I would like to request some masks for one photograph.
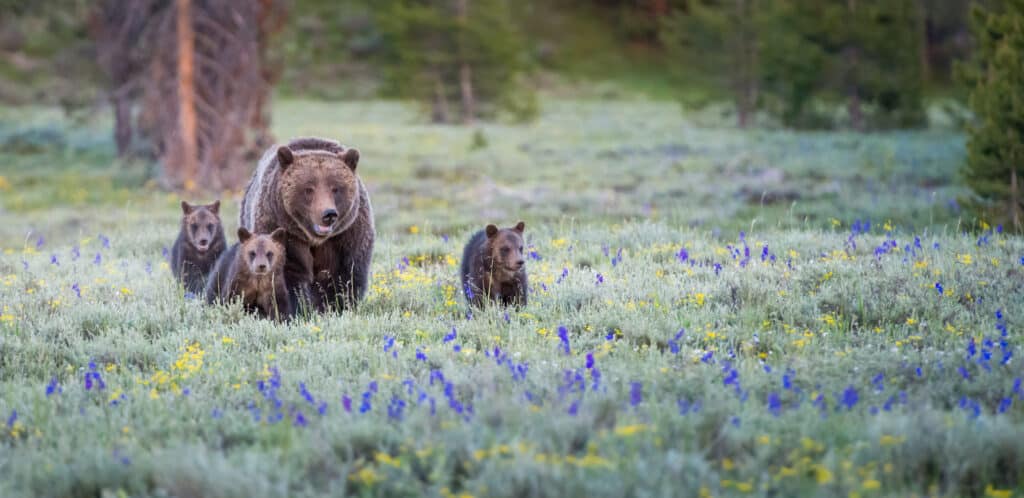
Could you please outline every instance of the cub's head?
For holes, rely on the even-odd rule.
[[[186,235],[187,241],[200,253],[205,253],[211,246],[216,238],[222,231],[221,221],[219,217],[219,211],[220,201],[218,200],[208,205],[192,205],[184,201],[180,202],[183,213],[181,224],[182,229]]]
[[[524,243],[523,234],[525,227],[525,223],[521,221],[512,228],[499,229],[493,224],[487,225],[485,232],[487,239],[487,249],[491,259],[493,269],[508,274],[514,274],[525,267],[524,250]]]
[[[344,225],[350,223],[359,205],[359,180],[355,172],[359,159],[359,151],[353,147],[336,152],[325,150],[309,150],[294,152],[286,145],[277,150],[277,159],[281,170],[279,186],[285,210],[315,246],[347,227]]]
[[[238,229],[238,236],[240,244],[239,253],[250,273],[259,276],[272,274],[283,268],[285,257],[285,247],[286,231],[280,227],[270,234],[252,234],[243,227]]]

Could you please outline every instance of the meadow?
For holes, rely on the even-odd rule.
[[[154,187],[151,165],[115,162],[106,120],[73,123],[51,109],[0,109],[0,496],[121,497],[484,496],[1019,496],[1024,494],[1024,390],[1019,358],[1024,317],[1024,240],[962,212],[957,174],[965,153],[963,134],[946,129],[866,135],[840,132],[736,131],[711,115],[684,115],[673,103],[552,100],[534,125],[489,124],[471,128],[424,125],[414,110],[393,102],[330,103],[290,100],[274,105],[274,131],[279,139],[309,134],[330,137],[361,149],[360,174],[370,189],[378,228],[371,291],[355,312],[309,316],[281,325],[243,315],[238,306],[208,307],[182,293],[169,272],[165,256],[177,232],[179,198]],[[525,308],[468,310],[455,274],[464,241],[487,223],[510,225],[525,220],[532,290]],[[224,192],[224,220],[230,240],[237,225],[237,193]]]

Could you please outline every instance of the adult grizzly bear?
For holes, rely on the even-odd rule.
[[[271,233],[281,227],[287,232],[285,274],[293,310],[306,303],[321,311],[328,309],[340,310],[353,305],[364,296],[367,288],[375,233],[373,213],[367,191],[356,172],[359,156],[358,149],[344,147],[335,141],[318,138],[298,138],[284,145],[271,147],[264,154],[246,190],[240,209],[240,226],[254,233]]]

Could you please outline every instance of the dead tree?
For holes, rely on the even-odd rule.
[[[269,122],[266,109],[274,73],[266,65],[268,38],[282,26],[284,0],[258,0],[241,2],[230,0],[185,0],[165,1],[108,0],[108,4],[126,11],[145,11],[145,26],[124,42],[132,46],[144,64],[133,71],[132,78],[141,90],[137,103],[140,108],[138,129],[151,143],[163,167],[162,181],[167,187],[191,190],[200,186],[208,190],[239,187],[252,168],[252,160],[269,141]]]

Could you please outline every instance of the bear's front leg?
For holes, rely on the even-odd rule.
[[[319,298],[312,290],[314,264],[311,249],[307,244],[290,237],[286,245],[286,259],[284,271],[290,310],[319,309]]]

